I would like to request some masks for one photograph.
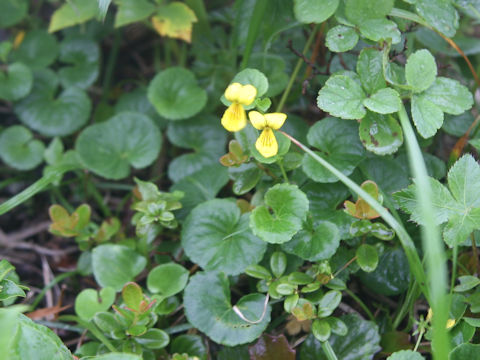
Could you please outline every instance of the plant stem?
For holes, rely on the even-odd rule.
[[[321,342],[323,351],[327,357],[328,360],[338,360],[338,359],[333,349],[328,341],[324,341],[326,342]]]
[[[259,33],[260,27],[263,23],[263,19],[269,3],[268,1],[256,1],[255,4],[252,17],[250,21],[249,26],[245,47],[240,67],[242,70],[246,68],[248,64],[252,50]]]
[[[448,316],[448,301],[446,293],[447,273],[444,249],[443,244],[438,227],[435,220],[435,215],[436,211],[432,203],[432,196],[430,183],[424,160],[413,129],[405,109],[403,105],[398,113],[401,125],[403,130],[408,153],[409,161],[416,185],[417,191],[416,196],[422,220],[422,242],[426,260],[429,292],[430,296],[428,300],[433,310],[433,323],[434,327],[432,348],[435,360],[447,359],[449,352],[449,342],[446,329],[446,324]]]
[[[112,352],[117,352],[117,350],[112,344],[95,325],[95,324],[86,321],[79,318],[79,317],[72,315],[64,315],[58,318],[65,321],[70,321],[78,323],[78,324],[86,329],[90,332],[99,340]]]
[[[402,305],[393,322],[393,329],[396,330],[408,312],[415,299],[418,297],[418,284],[415,279],[414,279],[412,283],[407,292],[407,294]]]
[[[420,344],[424,334],[425,330],[423,327],[422,327],[419,334],[416,344],[413,350],[415,352],[416,352]]]
[[[30,306],[30,311],[33,311],[38,305],[45,295],[47,291],[57,284],[58,283],[69,277],[74,275],[77,274],[77,271],[73,271],[69,272],[66,272],[59,275],[54,278],[51,282],[47,284],[37,296],[33,302]]]
[[[279,159],[277,162],[277,163],[279,166],[282,173],[283,178],[285,183],[289,183],[289,180],[286,172],[283,165],[282,160],[283,159]]]
[[[286,88],[283,93],[279,103],[276,109],[276,112],[281,112],[287,99],[292,87],[295,80],[304,62],[303,58],[299,58],[295,67],[291,75],[288,83]],[[302,52],[305,56],[315,37],[315,35],[319,27],[319,24],[317,24],[312,31],[306,43]]]
[[[108,58],[105,70],[105,75],[103,81],[101,102],[106,102],[108,98],[109,93],[112,81],[113,73],[115,66],[118,54],[121,37],[121,32],[118,28],[114,35],[113,45]]]
[[[375,322],[376,321],[374,316],[368,308],[360,298],[354,294],[351,290],[347,289],[343,290],[362,308],[367,315],[371,321]]]

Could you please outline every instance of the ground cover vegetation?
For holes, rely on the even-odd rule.
[[[480,52],[480,2],[476,0],[184,0],[0,0],[0,359],[207,360],[305,360],[316,359],[363,360],[480,359],[480,266],[477,246],[480,242],[479,88]]]

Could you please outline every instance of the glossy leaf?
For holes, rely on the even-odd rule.
[[[147,277],[147,287],[151,293],[158,293],[165,297],[170,297],[182,291],[187,284],[189,273],[183,266],[173,263],[168,263],[157,266],[150,271]]]
[[[359,25],[360,32],[366,39],[378,42],[381,41],[387,41],[391,39],[392,44],[398,44],[401,40],[401,34],[395,22],[383,18],[381,19],[371,19],[367,20]]]
[[[339,4],[339,0],[328,0],[320,2],[313,0],[294,0],[294,10],[295,16],[297,20],[303,23],[321,23],[323,22],[333,15]]]
[[[459,16],[450,0],[416,0],[415,4],[416,10],[429,24],[448,37],[453,37],[458,27]]]
[[[385,116],[369,112],[367,114],[360,123],[359,130],[360,140],[366,149],[378,155],[388,155],[396,152],[403,143],[403,131],[397,120],[391,115]]]
[[[345,52],[353,49],[359,40],[359,36],[353,28],[341,25],[337,25],[329,30],[326,37],[326,45],[330,51],[335,52]]]
[[[386,16],[394,6],[394,0],[346,0],[345,3],[346,3],[345,12],[348,19],[356,24],[361,24],[365,21],[371,19],[382,18]]]
[[[52,35],[43,30],[35,30],[27,32],[27,33],[17,49],[12,52],[12,57],[15,61],[23,63],[32,69],[37,69],[44,68],[52,64],[58,56],[59,48],[56,38]]]
[[[378,264],[379,260],[377,249],[373,246],[368,244],[362,244],[356,251],[357,263],[363,271],[367,272],[371,272],[375,270]]]
[[[383,76],[382,52],[377,50],[373,48],[364,48],[360,53],[356,66],[356,70],[360,78],[363,87],[368,94],[373,94],[382,89],[386,88],[386,82]]]

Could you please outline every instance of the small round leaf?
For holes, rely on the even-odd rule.
[[[395,153],[403,143],[403,131],[397,120],[392,116],[388,115],[386,116],[370,112],[361,120],[359,130],[360,140],[366,149],[378,155],[386,155]]]
[[[45,147],[41,141],[33,139],[32,133],[26,128],[22,126],[16,125],[8,128],[0,134],[0,156],[4,162],[10,166],[20,170],[31,170],[40,164],[43,159],[43,154]]]
[[[147,279],[147,286],[150,292],[159,294],[165,297],[170,297],[182,291],[187,284],[189,273],[183,266],[173,263],[169,263],[167,264],[163,264],[156,267],[149,272]]]
[[[8,101],[15,101],[20,99],[26,96],[31,91],[33,83],[33,76],[31,71],[28,67],[21,63],[16,62],[8,66],[6,73],[0,70],[0,99]]]
[[[101,312],[108,311],[110,307],[115,301],[115,289],[108,287],[101,289],[99,293],[93,289],[85,289],[80,292],[77,296],[75,300],[75,311],[80,318],[87,320],[89,320],[93,318],[97,312]]]
[[[337,25],[329,30],[327,34],[326,41],[326,45],[330,51],[335,52],[345,52],[350,50],[354,48],[357,43],[359,39],[357,32],[353,28],[346,26],[341,25]]]

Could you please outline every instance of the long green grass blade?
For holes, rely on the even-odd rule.
[[[251,16],[249,27],[246,43],[240,67],[242,69],[246,68],[256,40],[257,40],[260,29],[269,1],[265,0],[256,2],[252,17]]]

